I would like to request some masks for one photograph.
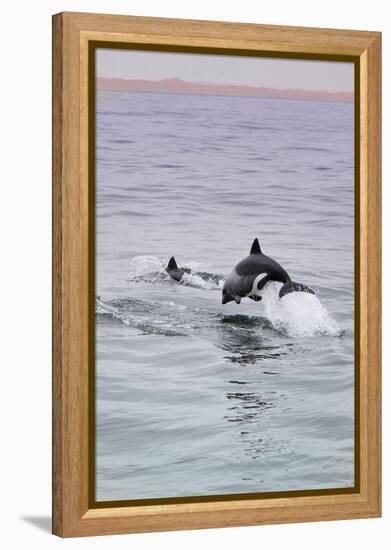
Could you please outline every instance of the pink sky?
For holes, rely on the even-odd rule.
[[[199,94],[208,95],[247,96],[254,97],[273,97],[303,99],[323,101],[353,102],[353,92],[333,92],[317,90],[289,89],[284,90],[272,88],[240,85],[215,84],[191,82],[187,82],[177,78],[156,81],[146,80],[131,80],[111,78],[97,78],[97,90],[126,91],[138,91]]]

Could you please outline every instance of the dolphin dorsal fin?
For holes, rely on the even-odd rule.
[[[259,242],[257,238],[254,239],[250,252],[250,254],[262,254],[261,248],[260,247]]]
[[[168,263],[167,270],[177,270],[178,268],[177,264],[174,257],[171,257]]]

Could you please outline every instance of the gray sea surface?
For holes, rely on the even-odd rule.
[[[96,119],[97,140],[96,163],[96,487],[97,501],[352,487],[354,482],[354,104],[296,100],[127,92],[98,92]],[[295,280],[312,287],[317,294],[293,293],[278,299],[279,282],[268,284],[262,301],[221,304],[222,283],[237,262],[248,255],[253,238],[258,237],[264,253],[277,260]],[[164,268],[172,255],[190,270],[179,284],[169,278]]]

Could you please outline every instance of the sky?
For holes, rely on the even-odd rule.
[[[283,89],[321,90],[332,92],[352,92],[354,88],[354,63],[337,62],[230,56],[202,54],[154,52],[112,49],[98,49],[96,61],[97,77],[110,78],[118,78],[136,80],[152,80],[156,81],[169,78],[179,78],[186,81],[219,84],[245,85]]]

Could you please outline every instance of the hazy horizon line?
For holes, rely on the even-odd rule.
[[[273,88],[264,86],[260,86],[237,84],[221,84],[215,83],[187,81],[180,78],[167,78],[158,80],[136,79],[127,79],[115,77],[96,77],[96,84],[97,90],[104,91],[133,91],[177,93],[205,95],[213,95],[247,97],[267,97],[287,99],[304,99],[320,101],[329,101],[350,103],[354,101],[354,92],[346,91],[310,90],[296,88]]]

